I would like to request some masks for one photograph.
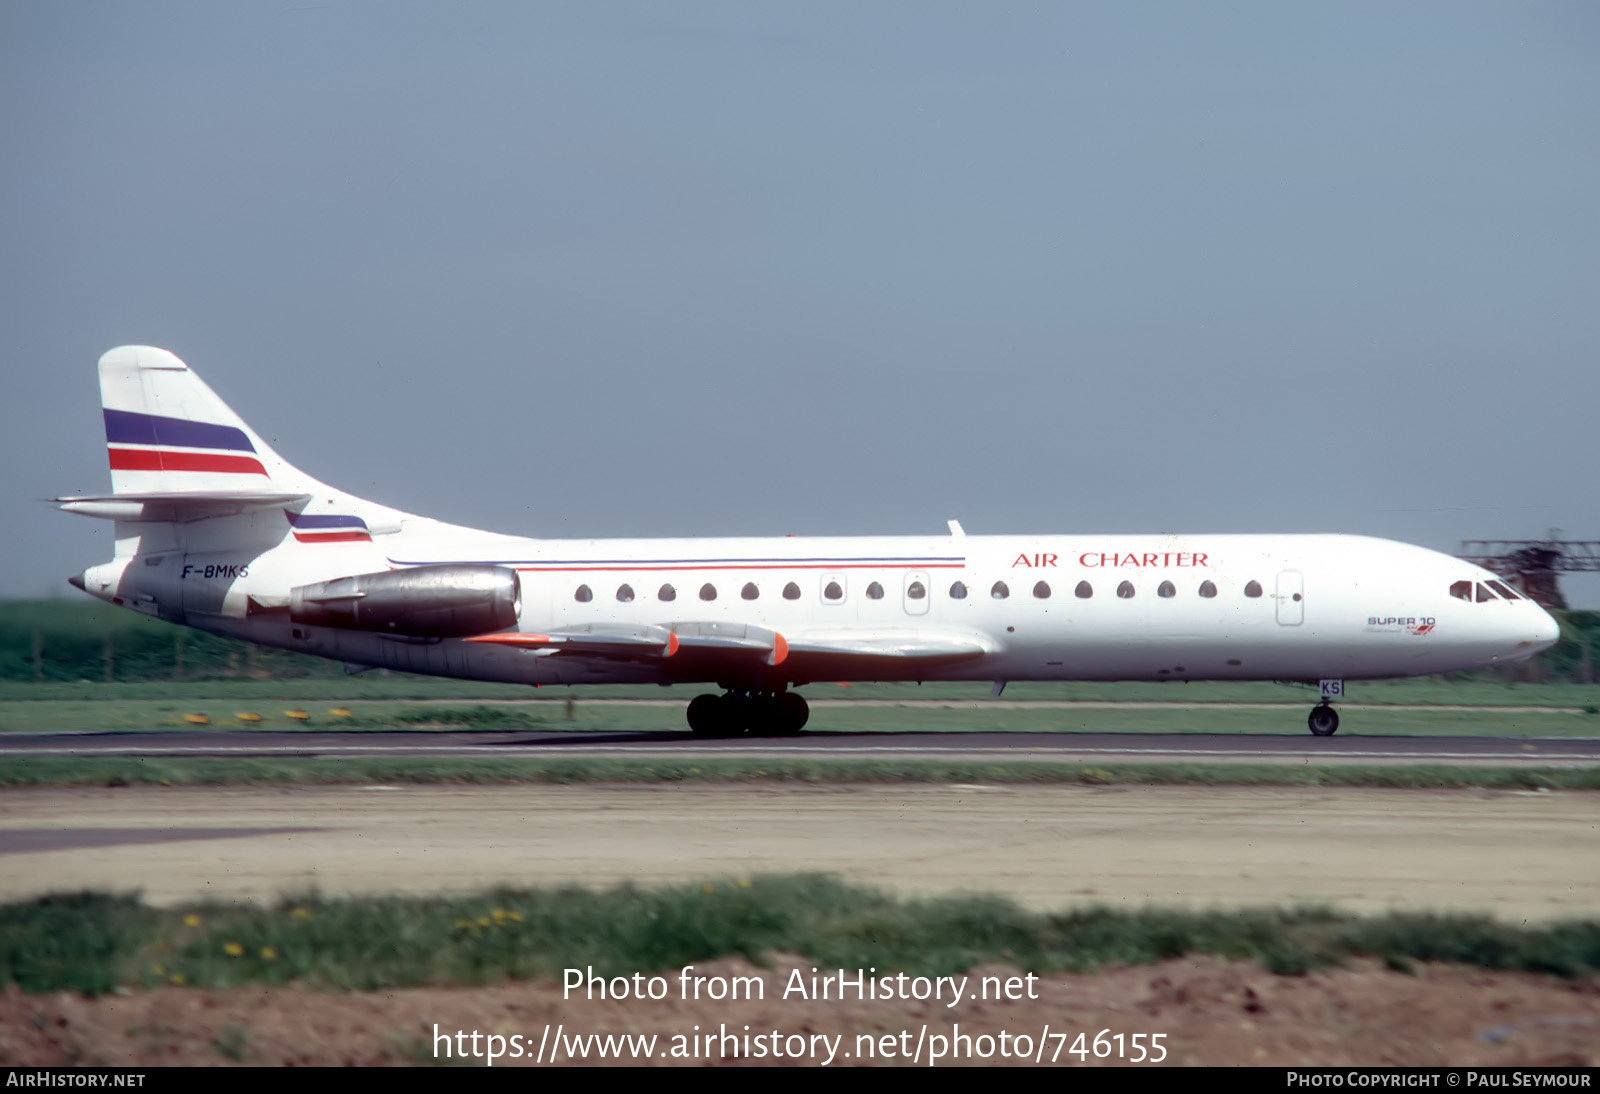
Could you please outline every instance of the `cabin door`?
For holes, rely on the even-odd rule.
[[[1277,620],[1280,625],[1295,626],[1302,624],[1304,616],[1303,591],[1303,575],[1297,571],[1283,571],[1277,576],[1276,597],[1276,606]]]

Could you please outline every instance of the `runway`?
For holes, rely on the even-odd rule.
[[[425,756],[448,757],[549,756],[673,757],[702,756],[843,759],[876,757],[1074,762],[1099,760],[1321,763],[1516,763],[1576,765],[1600,764],[1600,738],[1531,738],[1345,735],[1319,739],[1309,734],[1210,734],[963,732],[803,733],[794,737],[702,739],[683,731],[636,733],[596,731],[207,731],[0,735],[0,756],[49,755],[171,757],[252,757]]]

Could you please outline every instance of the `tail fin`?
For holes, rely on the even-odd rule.
[[[284,461],[173,353],[153,347],[125,346],[110,350],[98,362],[113,495],[214,494],[242,495],[311,492],[321,485]]]

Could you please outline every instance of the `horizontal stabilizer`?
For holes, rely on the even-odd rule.
[[[93,496],[63,497],[52,499],[62,511],[105,519],[133,522],[185,522],[239,514],[258,509],[301,504],[312,496],[304,493],[203,491],[197,492],[134,493]]]

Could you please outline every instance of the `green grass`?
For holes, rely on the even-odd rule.
[[[819,875],[724,880],[652,890],[623,887],[608,891],[500,889],[470,896],[325,899],[309,894],[269,908],[231,902],[159,911],[132,897],[82,894],[0,906],[0,984],[14,982],[27,992],[70,990],[94,994],[125,986],[180,984],[215,988],[296,983],[330,989],[381,990],[426,985],[476,985],[531,978],[560,979],[563,969],[592,967],[597,975],[674,974],[685,965],[738,954],[758,963],[774,952],[800,952],[821,967],[950,976],[990,962],[1040,973],[1148,963],[1195,953],[1259,962],[1271,971],[1295,973],[1357,957],[1376,957],[1395,967],[1426,960],[1579,977],[1600,970],[1600,921],[1575,921],[1520,928],[1481,917],[1404,915],[1362,918],[1316,909],[1219,912],[1077,910],[1055,914],[1030,912],[993,895],[907,901]],[[226,1056],[244,1045],[218,1045]]]
[[[443,784],[534,784],[764,781],[810,783],[963,783],[1105,785],[1269,785],[1449,789],[1600,790],[1600,766],[1581,768],[1443,765],[1439,764],[1327,765],[1244,763],[1076,763],[1033,758],[1000,763],[905,759],[807,759],[507,757],[482,758],[380,757],[297,758],[110,757],[0,756],[0,787],[86,786],[367,785],[376,783]]]

